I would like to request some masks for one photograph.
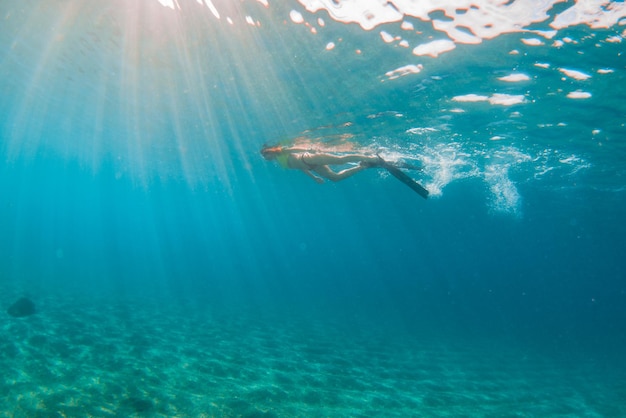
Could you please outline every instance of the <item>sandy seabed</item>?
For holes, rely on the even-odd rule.
[[[214,313],[152,303],[83,303],[49,299],[39,306],[37,314],[24,318],[5,317],[0,326],[0,417],[89,417],[143,416],[158,417],[335,417],[406,416],[435,417],[481,416],[504,417],[591,417],[626,416],[625,366],[611,367],[610,359],[599,360],[591,356],[550,354],[502,339],[457,339],[453,336],[427,337],[386,330],[382,327],[358,327],[310,317],[263,317],[251,312]]]

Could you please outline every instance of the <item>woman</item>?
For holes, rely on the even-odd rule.
[[[368,155],[360,153],[348,153],[334,154],[323,150],[317,151],[301,148],[277,145],[275,146],[264,146],[261,151],[262,156],[267,160],[276,160],[284,168],[301,170],[313,179],[318,183],[323,183],[325,178],[332,181],[339,181],[347,178],[365,169],[380,165],[383,161],[378,155]],[[335,171],[329,166],[338,165],[344,165],[350,163],[359,163],[359,165],[343,169],[339,171]]]

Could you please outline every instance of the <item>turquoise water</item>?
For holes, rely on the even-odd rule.
[[[368,3],[369,14],[330,2],[325,10],[313,11],[314,2],[144,2],[25,2],[2,5],[0,32],[0,302],[3,314],[0,329],[0,415],[21,417],[42,416],[347,416],[625,417],[626,281],[624,206],[626,202],[626,64],[623,2],[611,2],[571,18],[572,2],[540,4],[548,13],[526,23],[527,4],[517,11],[478,2],[467,9],[433,10],[420,19],[412,5],[396,6],[405,16],[396,20]],[[409,173],[432,193],[426,201],[384,171],[372,168],[342,182],[319,185],[297,170],[285,170],[259,156],[261,146],[296,137],[331,145],[346,139],[391,160],[418,164],[423,170]],[[33,300],[37,313],[19,319],[5,310],[22,295]],[[483,10],[474,27],[461,20]],[[490,10],[503,14],[491,23],[483,22]],[[486,30],[479,43],[463,38]],[[502,22],[518,22],[504,31]]]

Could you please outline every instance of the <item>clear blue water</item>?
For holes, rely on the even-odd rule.
[[[411,54],[417,40],[438,35],[416,19],[411,48],[383,42],[379,30],[401,32],[392,22],[371,31],[332,20],[326,12],[309,13],[299,4],[222,3],[220,20],[207,7],[180,1],[183,10],[172,10],[152,0],[133,5],[41,2],[2,5],[0,33],[0,301],[4,310],[22,295],[34,300],[38,313],[21,319],[5,314],[0,324],[1,416],[625,416],[626,278],[624,209],[626,202],[626,65],[624,25],[596,28],[581,24],[558,30],[552,40],[527,32],[503,34],[478,44],[462,44],[436,58]],[[427,201],[381,170],[369,170],[340,183],[317,185],[301,173],[261,159],[262,145],[300,136],[328,143],[341,135],[392,158],[421,164],[423,171],[411,174],[432,192]],[[392,79],[384,73],[406,65],[422,64],[421,72]],[[487,102],[497,94],[523,97],[521,104],[506,105]],[[289,11],[300,10],[310,27],[291,21]],[[508,83],[498,78],[521,73],[529,80]],[[458,99],[470,93],[486,98],[476,103]],[[521,39],[538,38],[544,45],[532,46]],[[572,92],[590,93],[590,97],[570,98]],[[583,80],[563,68],[591,76]],[[259,24],[245,24],[246,15]],[[547,30],[547,23],[529,28]]]

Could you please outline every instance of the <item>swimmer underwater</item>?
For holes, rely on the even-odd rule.
[[[335,182],[343,180],[365,169],[372,168],[383,168],[426,199],[429,193],[426,189],[401,170],[398,166],[384,160],[379,155],[356,152],[345,152],[335,153],[328,150],[314,150],[296,146],[274,145],[272,146],[264,146],[261,150],[261,154],[267,161],[276,160],[284,168],[301,170],[319,184],[324,183],[325,179]],[[335,171],[330,166],[350,164],[351,163],[358,163],[358,165]],[[415,170],[417,167],[406,166]]]

